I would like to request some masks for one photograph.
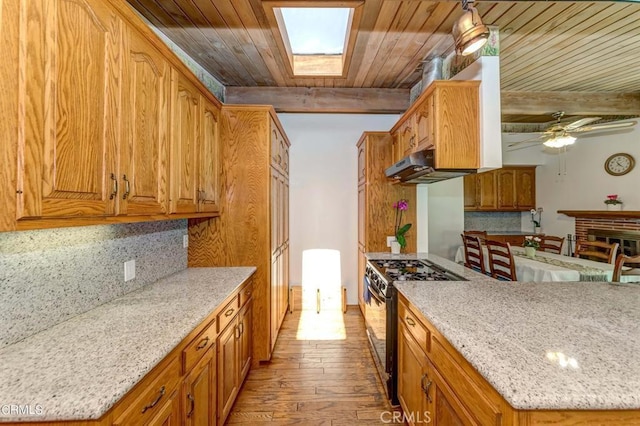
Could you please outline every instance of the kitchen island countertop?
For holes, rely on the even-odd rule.
[[[0,350],[0,405],[29,407],[29,414],[0,412],[0,422],[26,420],[30,421],[96,419],[102,416],[193,330],[213,312],[228,296],[254,273],[255,267],[235,267],[231,268],[192,268],[176,273],[82,314]]]
[[[396,287],[506,400],[516,410],[611,410],[640,409],[640,286],[631,284],[564,282],[543,283],[515,282],[500,282],[483,276],[446,259],[432,254],[410,254],[368,253],[368,258],[373,259],[398,257],[427,259],[462,276],[470,281],[428,282],[394,282]]]

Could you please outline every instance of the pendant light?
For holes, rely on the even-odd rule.
[[[452,33],[455,43],[456,49],[461,55],[466,56],[478,50],[487,42],[489,35],[489,29],[483,24],[477,9],[471,6],[472,0],[462,0],[462,6],[464,13],[453,25]]]

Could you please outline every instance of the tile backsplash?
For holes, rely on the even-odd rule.
[[[464,230],[485,230],[490,232],[494,231],[507,232],[516,232],[521,231],[521,220],[522,214],[519,212],[465,212],[464,217]]]
[[[183,247],[183,236],[188,233],[186,220],[94,226],[0,233],[0,348],[16,342],[49,327],[187,267],[187,249]],[[124,262],[132,259],[136,260],[136,278],[124,283]]]

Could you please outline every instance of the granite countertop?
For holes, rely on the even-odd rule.
[[[628,284],[565,282],[544,283],[522,282],[500,282],[476,273],[460,274],[460,266],[438,255],[400,255],[411,258],[425,258],[469,279],[465,282],[395,282],[396,287],[408,299],[515,409],[586,409],[595,410],[640,409],[640,286]],[[371,253],[368,258],[383,258],[391,255]]]
[[[31,407],[31,416],[0,412],[0,422],[25,420],[40,421],[96,419],[102,416],[192,331],[214,311],[235,289],[254,273],[255,267],[237,267],[233,268],[194,268],[185,270],[162,279],[155,283],[121,297],[0,350],[0,404]]]

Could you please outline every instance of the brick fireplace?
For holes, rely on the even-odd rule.
[[[616,242],[620,243],[620,251],[627,255],[633,255],[640,254],[640,218],[623,218],[617,217],[605,218],[583,217],[576,216],[575,225],[575,232],[577,240],[599,240],[611,243]]]

